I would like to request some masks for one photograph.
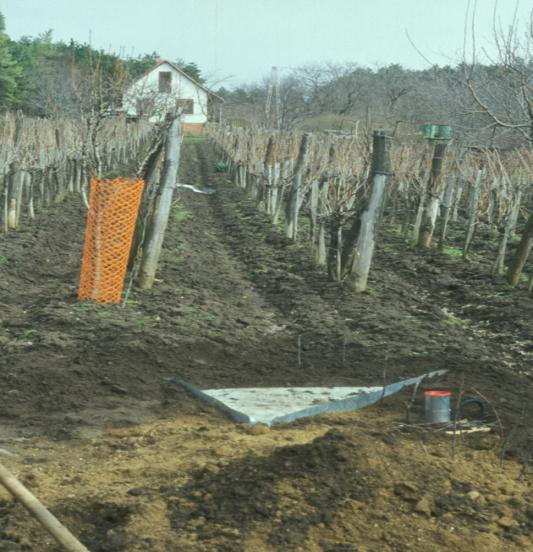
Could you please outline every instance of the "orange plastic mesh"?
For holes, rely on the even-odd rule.
[[[119,178],[112,180],[100,180],[93,177],[91,181],[88,213],[78,296],[79,300],[93,300],[98,302],[111,304],[120,302],[135,225],[145,181]]]

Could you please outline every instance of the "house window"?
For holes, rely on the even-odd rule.
[[[159,74],[159,92],[162,93],[170,93],[171,91],[171,72],[160,71]]]
[[[192,99],[177,99],[176,102],[177,111],[183,114],[193,114],[194,110],[194,103]]]

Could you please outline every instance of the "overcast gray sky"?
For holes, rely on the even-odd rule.
[[[51,28],[55,38],[67,41],[71,38],[81,42],[91,41],[93,46],[129,55],[156,51],[164,58],[195,61],[210,80],[231,76],[230,84],[256,80],[269,73],[271,66],[293,67],[310,62],[330,61],[341,62],[348,61],[370,66],[399,63],[407,67],[421,68],[427,65],[406,38],[406,30],[415,44],[431,61],[440,65],[460,60],[463,43],[465,15],[469,2],[465,0],[0,0],[0,11],[5,15],[8,34],[15,39],[25,35],[34,36]],[[490,46],[494,0],[477,0],[476,35],[479,44]],[[516,0],[498,0],[497,14],[504,27],[512,22]],[[518,0],[519,19],[524,22],[533,6],[533,0]]]

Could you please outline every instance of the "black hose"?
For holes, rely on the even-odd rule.
[[[466,406],[475,405],[478,407],[479,411],[478,417],[474,421],[485,421],[488,415],[488,403],[480,398],[474,397],[466,397],[460,404],[456,411],[456,419],[461,419],[463,410]]]

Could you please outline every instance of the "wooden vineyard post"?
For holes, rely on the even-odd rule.
[[[508,271],[507,276],[507,280],[510,285],[514,287],[519,283],[522,272],[532,248],[533,248],[533,213],[531,213],[525,227],[519,244]]]
[[[77,193],[81,193],[82,187],[82,166],[81,159],[77,156],[74,160],[74,191]]]
[[[268,141],[263,165],[266,176],[266,180],[264,198],[265,210],[267,214],[272,215],[275,209],[274,202],[274,154],[275,147],[274,144],[274,140],[272,136],[270,136]]]
[[[329,182],[326,180],[321,184],[319,192],[317,212],[317,227],[318,225],[316,236],[316,254],[315,258],[318,266],[326,266],[327,262],[326,235],[326,225],[327,203],[329,188]]]
[[[20,209],[20,205],[22,194],[22,174],[19,168],[19,164],[16,162],[12,162],[10,168],[9,184],[8,193],[8,201],[7,224],[8,228],[16,229],[19,217],[18,213]]]
[[[274,223],[275,216],[278,211],[279,195],[279,183],[281,167],[279,162],[275,162],[273,166],[268,168],[272,170],[272,183],[269,196],[268,198],[269,202],[269,213]]]
[[[347,286],[358,292],[365,291],[375,246],[379,218],[385,196],[388,177],[390,173],[390,138],[386,136],[384,131],[375,131],[373,137],[372,181],[371,190],[366,203],[362,209],[359,216],[354,222],[347,238],[348,250],[344,252],[349,263],[343,263],[343,271],[347,271],[346,280]]]
[[[8,180],[9,176],[4,173],[0,175],[0,182],[3,186],[0,186],[0,190],[2,191],[2,228],[4,233],[8,232]]]
[[[453,202],[455,189],[456,179],[455,175],[449,175],[447,185],[444,195],[442,203],[443,214],[442,219],[442,224],[439,237],[438,248],[441,253],[444,249],[444,245]]]
[[[274,211],[272,217],[272,221],[274,225],[278,224],[282,209],[285,191],[285,186],[280,186],[278,191],[276,195],[276,203]],[[283,165],[283,169],[280,165],[280,177],[284,180],[287,178],[291,171],[291,160],[286,160]]]
[[[428,191],[427,192],[428,184],[424,180],[421,184],[421,188],[419,200],[417,206],[415,220],[413,226],[412,242],[415,244],[419,243],[420,233],[422,221],[423,213],[426,203]]]
[[[292,185],[286,207],[286,236],[291,239],[295,240],[298,232],[298,217],[302,202],[302,177],[301,173],[297,173],[294,177],[294,181]]]
[[[303,200],[303,170],[305,163],[311,136],[308,132],[302,136],[300,144],[298,156],[294,172],[294,180],[287,199],[286,210],[286,237],[296,240],[298,229],[298,219]]]
[[[142,258],[139,276],[139,286],[143,289],[150,289],[153,284],[162,247],[164,237],[169,218],[179,163],[181,143],[181,123],[180,118],[176,116],[169,128],[165,146],[165,156],[160,185],[159,197],[156,203],[156,208],[149,232],[147,244]]]
[[[247,168],[245,164],[241,164],[239,167],[239,180],[240,186],[242,189],[246,189],[247,179]]]
[[[25,199],[25,190],[27,186],[29,173],[26,171],[21,170],[19,176],[19,180],[16,201],[17,208],[16,209],[16,227],[18,228],[20,221],[22,213],[22,209],[23,199]]]
[[[427,189],[427,194],[425,204],[421,216],[421,220],[420,233],[418,239],[418,245],[425,248],[430,247],[434,231],[439,208],[440,200],[441,176],[443,160],[447,145],[447,142],[435,142],[430,177]]]
[[[234,172],[233,173],[234,183],[235,187],[240,187],[239,174],[239,164],[235,164],[234,168],[233,169]]]
[[[455,195],[453,202],[451,218],[452,222],[457,222],[459,218],[459,210],[464,189],[465,185],[463,179],[460,177],[458,177]]]
[[[467,230],[464,247],[463,248],[463,259],[468,260],[468,257],[470,249],[475,232],[477,223],[477,210],[480,196],[481,180],[483,173],[483,165],[481,164],[477,172],[475,181],[472,185],[470,192],[468,207],[468,217]]]
[[[328,182],[321,182],[314,180],[311,185],[310,199],[309,204],[311,228],[311,239],[315,257],[315,262],[317,266],[326,266],[327,262],[326,240],[325,233],[325,222],[327,206]]]
[[[30,172],[26,172],[25,174],[24,187],[27,201],[28,215],[31,220],[35,217],[33,197],[33,184],[34,174]]]
[[[496,259],[492,268],[492,275],[502,275],[504,271],[504,267],[505,255],[509,238],[516,224],[519,212],[523,189],[521,185],[519,185],[513,202],[504,224],[504,230],[500,242]]]
[[[311,183],[309,199],[310,232],[311,236],[311,241],[314,246],[317,240],[318,221],[317,216],[318,207],[319,187],[319,181],[314,179]]]

